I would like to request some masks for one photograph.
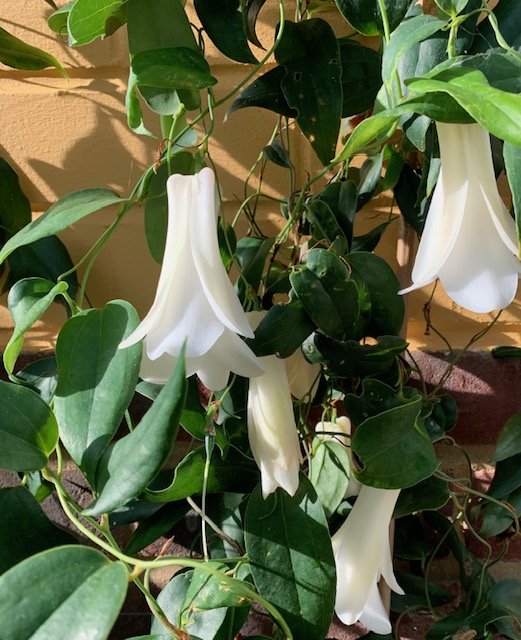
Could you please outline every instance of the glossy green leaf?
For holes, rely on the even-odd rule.
[[[447,69],[429,79],[412,79],[407,83],[414,94],[438,92],[447,93],[453,98],[480,124],[494,135],[515,145],[521,146],[521,124],[518,117],[521,109],[521,96],[497,89],[491,86],[482,72],[464,67]]]
[[[76,0],[70,10],[67,21],[67,25],[69,36],[69,45],[74,46],[88,44],[98,37],[104,37],[108,35],[107,30],[107,23],[111,18],[116,19],[122,4],[122,0]]]
[[[264,157],[281,167],[293,170],[294,166],[290,159],[289,155],[281,140],[277,138],[271,144],[264,147],[262,152]]]
[[[134,555],[141,551],[148,545],[153,543],[168,532],[172,527],[184,517],[189,508],[187,501],[180,501],[167,504],[158,509],[158,511],[139,523],[132,535],[125,548],[126,555]]]
[[[145,231],[148,247],[153,258],[157,263],[162,263],[166,238],[168,219],[168,206],[166,190],[166,181],[168,177],[168,166],[164,162],[152,176],[148,185],[147,194],[144,210]],[[179,152],[172,157],[170,165],[173,173],[179,173],[183,175],[191,174],[193,170],[193,156],[188,152]]]
[[[37,393],[23,386],[0,381],[0,469],[16,471],[31,471],[44,468],[48,463],[48,458],[56,446],[58,439],[58,429],[55,417],[50,408],[40,397]]]
[[[0,575],[20,562],[37,553],[57,546],[76,543],[75,537],[54,525],[47,517],[36,499],[26,487],[20,486],[0,489]]]
[[[339,45],[329,24],[320,19],[315,18],[298,23],[286,21],[283,36],[275,53],[277,62],[285,67],[287,73],[282,80],[281,85],[288,104],[298,112],[296,120],[303,133],[308,139],[321,162],[327,166],[334,156],[340,128],[340,121],[342,110],[342,93],[341,76],[342,70]]]
[[[98,515],[108,512],[125,504],[144,490],[158,474],[170,454],[178,431],[179,422],[186,395],[186,386],[183,348],[173,374],[139,424],[133,431],[106,449],[98,464],[96,471],[96,486],[98,490],[98,497],[84,512],[89,515]]]
[[[192,604],[192,598],[189,593],[194,573],[194,569],[175,575],[157,597],[157,601],[170,623],[179,629],[189,631],[191,637],[203,640],[214,640],[226,617],[227,610],[223,607],[206,611],[194,611]],[[167,638],[171,635],[157,618],[153,618],[151,629],[151,634],[163,634],[162,637]]]
[[[494,476],[490,485],[488,493],[493,497],[499,500],[506,498],[510,493],[521,487],[521,453],[517,453],[501,460],[496,463],[495,472]]]
[[[242,581],[228,577],[210,574],[203,569],[195,569],[187,595],[187,599],[191,600],[194,612],[214,609],[222,607],[232,608],[250,606],[252,602],[251,598],[244,597],[241,587]],[[214,562],[213,566],[223,572],[227,570],[227,566],[220,563]]]
[[[353,236],[353,230],[357,204],[357,190],[355,182],[351,180],[333,182],[325,187],[319,196],[319,200],[325,202],[333,214],[338,225],[341,229],[350,247]]]
[[[226,119],[234,112],[242,108],[249,107],[258,107],[266,109],[283,116],[290,117],[297,117],[298,111],[289,106],[283,91],[281,84],[286,72],[284,66],[279,66],[270,70],[256,79],[234,99],[226,114]]]
[[[335,0],[337,7],[345,18],[356,30],[365,35],[384,35],[384,29],[380,10],[378,0]],[[412,0],[384,0],[390,31],[394,30],[400,23],[412,2]]]
[[[401,23],[393,33],[389,44],[384,50],[382,61],[382,76],[385,82],[389,82],[393,80],[393,74],[397,67],[402,57],[412,47],[417,43],[433,35],[445,26],[445,21],[439,19],[431,15],[425,15],[421,14]]]
[[[208,475],[207,492],[212,493],[243,491],[249,490],[257,484],[259,477],[259,473],[255,463],[233,447],[229,447],[226,457],[222,458],[217,451],[214,451]],[[169,487],[158,491],[147,490],[147,500],[163,502],[181,500],[189,496],[201,494],[203,489],[203,479],[206,456],[204,446],[189,453],[176,467],[174,477]]]
[[[500,461],[521,453],[521,411],[512,415],[507,421],[501,430],[497,439],[495,452],[492,459],[496,462]]]
[[[52,235],[15,249],[8,257],[9,271],[7,282],[7,286],[11,286],[16,282],[25,278],[42,278],[56,283],[61,275],[73,269],[74,265],[67,249],[61,240],[56,235]],[[78,286],[76,271],[66,276],[62,281],[68,285],[67,293],[72,299],[76,298]]]
[[[139,324],[137,313],[131,305],[123,301],[112,301],[103,308],[88,310],[71,318],[63,327],[59,334],[56,346],[56,356],[58,368],[58,384],[55,395],[54,406],[60,432],[60,437],[72,458],[84,472],[89,481],[93,485],[98,461],[116,432],[133,395],[138,379],[142,350],[140,342],[125,349],[118,349],[120,342],[129,335]]]
[[[521,45],[521,35],[518,26],[521,20],[521,5],[515,0],[501,0],[494,8],[493,13],[497,21],[498,28],[502,36],[508,44],[516,49]],[[498,45],[494,30],[489,19],[485,18],[478,26],[471,53],[484,53]]]
[[[509,185],[512,195],[512,199],[516,222],[518,241],[519,246],[521,246],[521,146],[514,145],[506,141],[503,147],[503,154],[505,163],[505,167]]]
[[[7,66],[17,69],[26,70],[41,70],[52,66],[59,70],[67,78],[65,70],[55,57],[38,48],[27,44],[0,27],[0,62]]]
[[[343,99],[342,114],[343,118],[362,113],[372,108],[379,90],[382,84],[381,69],[381,55],[375,50],[365,46],[350,38],[344,38],[339,40],[342,69],[342,79]]]
[[[365,420],[357,429],[352,439],[352,446],[364,468],[354,474],[360,481],[373,487],[385,489],[399,489],[413,486],[432,475],[439,465],[432,443],[419,418],[421,407],[421,398],[416,398],[407,403]]]
[[[502,607],[510,611],[512,616],[516,618],[518,622],[521,622],[521,581],[513,579],[506,579],[500,581],[490,589],[487,595],[488,601],[494,605]]]
[[[366,419],[377,415],[392,408],[398,407],[402,404],[402,400],[393,388],[379,380],[368,378],[362,379],[362,391],[361,395],[356,395],[351,393],[346,395],[344,401],[344,405],[353,425],[357,427]]]
[[[355,282],[351,280],[348,267],[333,253],[324,249],[313,249],[306,254],[305,263],[294,268],[290,276],[292,286],[304,308],[315,323],[326,335],[334,338],[353,337],[354,328],[359,316],[358,295],[358,288]]]
[[[50,306],[57,296],[66,291],[68,287],[67,283],[61,282],[55,285],[51,282],[38,278],[30,278],[18,282],[11,288],[8,298],[8,305],[15,327],[3,354],[4,366],[9,375],[13,372],[16,361],[23,345],[24,335],[45,312]]]
[[[50,404],[53,398],[57,382],[57,371],[56,362],[54,357],[41,358],[28,364],[16,373],[16,377],[24,382],[28,386],[37,392],[46,403]]]
[[[105,189],[87,189],[69,194],[58,201],[45,213],[27,225],[6,242],[0,253],[0,263],[4,261],[13,251],[19,247],[27,245],[39,239],[53,235],[63,230],[88,215],[106,207],[124,202],[115,192]]]
[[[401,329],[404,320],[405,312],[403,297],[398,295],[399,283],[394,272],[387,262],[374,254],[367,252],[355,252],[348,254],[345,258],[352,270],[351,277],[357,284],[364,283],[368,291],[371,304],[371,315],[366,330],[366,335],[377,337],[385,332],[398,335]]]
[[[222,54],[235,61],[254,64],[258,62],[248,46],[240,0],[195,0],[194,5],[202,25],[209,37]]]
[[[256,292],[260,285],[265,268],[265,264],[274,242],[274,238],[244,237],[237,242],[235,256],[241,269],[241,277],[238,279],[236,287],[240,298],[243,299],[248,295],[249,290]]]
[[[314,241],[326,241],[328,247],[337,240],[343,243],[346,248],[338,253],[347,253],[348,241],[333,212],[327,203],[320,198],[312,200],[309,205],[306,216],[309,220]]]
[[[258,39],[256,33],[256,24],[258,15],[266,0],[244,0],[244,8],[243,8],[245,19],[245,27],[248,40],[260,48],[264,48]]]
[[[432,476],[417,484],[401,491],[393,514],[393,518],[399,518],[409,514],[415,513],[427,510],[435,510],[441,508],[446,504],[450,497],[447,482]]]
[[[328,337],[318,332],[316,332],[303,343],[303,351],[306,357],[310,362],[323,364],[329,374],[335,377],[347,378],[383,375],[389,371],[395,363],[397,355],[404,351],[408,343],[396,336],[379,336],[377,344],[363,345],[356,340],[339,341]]]
[[[396,571],[395,576],[399,584],[405,592],[405,595],[391,595],[391,609],[396,612],[400,613],[404,612],[410,608],[425,609],[445,605],[453,601],[455,597],[452,593],[433,583],[426,580],[426,578],[401,571]]]
[[[350,462],[346,446],[334,440],[326,440],[316,437],[313,442],[313,456],[310,460],[309,473],[309,478],[315,489],[327,517],[333,514],[343,500],[349,484]]]
[[[244,547],[243,516],[242,512],[248,494],[240,493],[225,492],[220,495],[215,495],[211,501],[206,506],[208,515],[220,528],[228,536],[229,540],[219,536],[211,536],[208,541],[208,545],[211,556],[215,558],[236,557],[241,554]],[[235,542],[234,545],[229,541]]]
[[[314,489],[308,479],[301,475],[299,488],[292,498],[280,488],[264,500],[259,486],[253,493],[248,504],[245,520],[245,544],[255,584],[260,594],[276,606],[293,632],[294,637],[300,640],[315,640],[325,637],[332,619],[335,596],[336,574],[330,538],[324,513]]]
[[[315,325],[308,315],[299,301],[292,300],[289,304],[279,303],[273,306],[262,320],[255,332],[255,338],[247,342],[258,356],[263,356],[275,353],[280,357],[285,358],[290,356],[315,329]]]
[[[468,0],[435,0],[438,7],[444,12],[452,17],[456,17],[465,8],[468,3]]]
[[[0,577],[0,618],[2,622],[2,638],[6,640],[48,640],[52,638],[88,638],[92,640],[106,640],[123,603],[127,588],[128,570],[122,562],[110,562],[101,552],[94,549],[76,546],[64,546],[45,551],[29,558]]]
[[[67,35],[67,27],[68,15],[72,8],[75,3],[75,0],[72,1],[58,8],[52,13],[47,17],[47,23],[50,29],[54,32],[60,35]]]
[[[502,504],[485,501],[479,505],[477,510],[480,516],[480,523],[479,532],[480,536],[489,537],[496,536],[508,530],[514,524],[514,513],[517,517],[521,516],[521,487],[519,487],[502,497]]]
[[[17,173],[12,168],[5,159],[0,158],[0,200],[2,204],[0,211],[0,238],[6,240],[8,239],[31,221],[31,206],[29,200],[20,187]]]
[[[132,69],[135,74],[139,86],[152,87],[174,90],[184,89],[189,90],[199,90],[213,85],[218,81],[211,75],[209,66],[205,59],[197,52],[187,47],[177,47],[144,51],[136,54],[132,58]]]

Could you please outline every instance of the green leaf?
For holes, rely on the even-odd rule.
[[[396,571],[395,576],[399,584],[405,592],[405,595],[391,595],[391,608],[393,612],[403,613],[410,608],[421,609],[429,609],[429,607],[438,607],[449,603],[454,600],[455,596],[439,586],[426,580],[426,578],[401,571]]]
[[[365,46],[350,38],[341,38],[339,42],[342,67],[342,83],[343,95],[342,118],[362,113],[372,108],[379,90],[382,84],[381,69],[381,55],[375,50]]]
[[[7,66],[17,69],[26,70],[41,70],[52,66],[59,70],[65,78],[67,73],[55,57],[38,48],[27,44],[0,27],[0,61]]]
[[[110,34],[114,29],[107,31],[107,22],[112,18],[117,16],[122,4],[122,0],[76,0],[70,10],[68,17],[67,24],[69,36],[69,45],[76,46],[88,44],[98,37],[104,37]]]
[[[514,521],[514,513],[518,518],[521,514],[521,488],[519,487],[502,497],[502,504],[485,501],[476,507],[480,515],[480,520],[481,524],[479,530],[480,536],[489,537],[495,536],[501,534],[511,527]]]
[[[311,225],[312,234],[314,240],[319,241],[324,240],[327,244],[328,248],[334,242],[338,240],[345,245],[344,251],[338,252],[342,254],[347,252],[347,247],[348,241],[333,212],[327,203],[321,198],[311,200],[307,213],[307,217]]]
[[[432,476],[413,486],[405,489],[400,492],[393,516],[395,518],[400,518],[406,515],[427,510],[437,510],[446,504],[450,497],[447,482]]]
[[[105,189],[87,189],[69,194],[58,201],[45,213],[22,229],[6,242],[0,253],[0,264],[16,249],[32,243],[39,239],[53,235],[63,230],[88,215],[108,206],[125,202],[115,192]]]
[[[128,573],[126,566],[120,562],[111,562],[100,552],[94,549],[76,546],[66,546],[45,551],[29,558],[0,577],[0,618],[2,622],[2,637],[6,640],[47,640],[51,638],[88,638],[92,640],[106,640],[120,610],[126,594]],[[23,615],[20,615],[21,604],[25,602],[31,605],[23,607]]]
[[[169,456],[178,431],[179,422],[186,395],[186,386],[183,348],[174,372],[151,407],[134,430],[107,449],[99,461],[96,471],[96,486],[98,490],[98,497],[83,513],[90,515],[99,515],[110,511],[123,505],[143,491],[157,475]]]
[[[178,522],[184,517],[189,508],[187,501],[181,501],[166,504],[153,514],[141,522],[137,528],[133,533],[125,548],[125,554],[130,555],[134,555],[163,536]]]
[[[506,459],[521,453],[521,412],[517,412],[509,418],[503,427],[497,439],[495,452],[492,458],[493,461],[498,462]]]
[[[326,186],[319,196],[319,200],[327,204],[330,210],[333,214],[347,241],[350,247],[353,236],[353,230],[357,204],[357,191],[355,182],[352,180],[334,182]]]
[[[521,44],[521,35],[517,26],[521,18],[521,5],[515,0],[501,0],[494,8],[493,13],[497,21],[497,25],[502,36],[508,44],[517,50]],[[484,19],[478,26],[477,32],[472,47],[472,53],[485,53],[490,49],[498,46],[494,29],[489,19]]]
[[[298,114],[298,111],[290,107],[283,92],[281,84],[286,72],[284,66],[277,66],[256,79],[237,95],[226,113],[226,120],[233,113],[241,108],[250,107],[258,107],[266,109],[283,116],[295,118]]]
[[[273,306],[262,320],[255,332],[255,339],[246,341],[258,356],[270,355],[274,353],[283,358],[289,357],[315,329],[315,325],[308,315],[299,301],[293,300],[289,303],[279,303]]]
[[[517,231],[518,241],[519,246],[521,246],[521,147],[505,141],[503,148],[503,154],[508,182],[512,195],[513,206],[515,215]]]
[[[89,481],[93,486],[98,461],[116,432],[133,395],[138,380],[142,349],[140,342],[125,349],[118,349],[119,344],[139,325],[138,315],[131,305],[123,301],[112,301],[103,308],[88,310],[71,318],[63,327],[59,334],[56,346],[56,357],[58,369],[58,384],[55,395],[54,406],[60,432],[60,437],[72,458],[84,472]]]
[[[218,81],[211,75],[209,66],[203,56],[189,47],[176,47],[144,51],[136,54],[132,58],[131,65],[139,86],[151,87],[174,90],[184,89],[192,91],[202,89],[213,85]]]
[[[368,252],[352,252],[344,258],[352,269],[351,278],[360,285],[363,283],[367,289],[371,304],[371,312],[370,319],[365,329],[368,336],[376,337],[384,333],[399,335],[405,316],[405,308],[403,297],[398,295],[399,283],[394,272],[387,262],[378,256]]]
[[[254,64],[257,62],[248,45],[243,16],[241,10],[241,0],[195,0],[194,5],[202,25],[209,37],[222,54],[235,61]]]
[[[352,446],[363,466],[362,472],[355,472],[355,476],[363,483],[377,488],[388,489],[399,489],[413,486],[432,475],[439,465],[433,446],[419,418],[421,407],[421,398],[414,398],[412,401],[369,418],[359,425],[352,439]]]
[[[244,0],[245,29],[249,41],[260,48],[263,48],[256,35],[256,24],[258,15],[266,0]]]
[[[225,458],[214,452],[208,474],[207,493],[220,493],[224,491],[232,492],[249,490],[255,486],[259,479],[259,473],[255,463],[233,447],[229,447]],[[181,500],[187,497],[202,494],[206,455],[204,446],[189,453],[176,467],[174,477],[169,487],[158,491],[147,490],[147,499],[153,501],[164,502]]]
[[[336,574],[330,538],[325,517],[317,496],[309,480],[301,475],[299,488],[293,498],[280,488],[264,500],[259,486],[253,493],[248,504],[245,520],[245,536],[246,550],[255,584],[260,594],[276,606],[293,632],[294,637],[300,640],[315,640],[325,637],[331,622],[335,598]]]
[[[431,78],[421,79],[411,79],[406,83],[415,95],[436,92],[447,93],[480,124],[494,135],[517,146],[521,146],[521,124],[518,117],[521,109],[521,96],[497,89],[491,86],[482,72],[464,67],[456,67],[438,73]]]
[[[274,242],[274,238],[244,237],[237,242],[236,251],[236,256],[241,272],[241,277],[238,279],[237,286],[239,296],[242,300],[247,296],[249,288],[256,293],[260,285],[264,271],[266,260],[270,252]]]
[[[157,598],[158,603],[171,624],[180,629],[189,631],[191,637],[203,640],[214,640],[226,617],[227,611],[224,607],[207,611],[195,611],[192,605],[192,598],[189,593],[194,573],[194,569],[175,575],[161,592]],[[153,618],[151,629],[152,634],[163,634],[160,638],[168,638],[170,634],[157,618]]]
[[[347,412],[354,426],[358,427],[366,418],[375,416],[389,409],[401,406],[402,400],[393,388],[379,380],[368,378],[362,379],[362,395],[357,395],[350,393],[345,395],[344,404]]]
[[[50,29],[54,32],[60,35],[67,34],[67,27],[68,15],[76,1],[74,0],[66,4],[61,7],[57,8],[54,12],[49,15],[47,19],[47,23]]]
[[[5,159],[0,158],[0,201],[2,204],[0,211],[0,232],[5,239],[8,239],[31,221],[31,208],[29,200],[20,187],[18,176]]]
[[[309,478],[315,489],[327,517],[333,514],[343,500],[349,484],[349,476],[351,467],[348,452],[346,446],[333,440],[325,440],[316,436],[313,442],[313,456],[310,460],[309,473]]]
[[[15,327],[3,354],[4,366],[8,374],[12,374],[17,359],[23,345],[24,335],[33,325],[36,321],[40,319],[58,295],[66,291],[68,287],[67,283],[61,282],[55,285],[51,282],[38,278],[30,278],[18,282],[11,288],[8,298],[8,305]]]
[[[494,585],[487,594],[487,598],[490,603],[508,610],[515,619],[519,622],[521,622],[521,581],[513,579],[505,579]]]
[[[384,35],[384,29],[380,10],[378,0],[335,0],[337,6],[344,17],[355,29],[364,35]],[[389,27],[391,31],[396,28],[404,17],[409,7],[412,3],[412,0],[384,0],[384,4],[389,22]]]
[[[24,382],[28,386],[37,392],[46,403],[50,404],[53,398],[55,389],[57,384],[57,371],[55,357],[49,357],[47,358],[41,358],[30,363],[17,372],[16,377]]]
[[[329,164],[334,156],[339,132],[342,109],[342,91],[341,76],[342,70],[339,45],[329,24],[322,20],[316,18],[297,23],[286,21],[283,36],[275,53],[277,62],[285,67],[286,72],[281,85],[288,104],[298,112],[296,120],[303,133],[308,139],[321,162],[325,165]]]
[[[66,544],[73,544],[77,541],[72,535],[54,525],[45,514],[38,502],[26,487],[20,486],[0,489],[0,575],[20,562],[33,555],[47,549]]]
[[[342,378],[354,378],[383,375],[389,371],[394,365],[397,355],[405,350],[408,343],[396,336],[381,336],[377,338],[378,343],[374,345],[362,345],[356,340],[339,341],[328,337],[317,331],[304,342],[302,348],[306,359],[313,363],[323,364],[329,375]]]
[[[521,487],[521,453],[517,453],[496,463],[495,473],[488,492],[491,496],[499,500],[505,499],[510,493]]]
[[[31,471],[44,468],[48,463],[48,458],[56,446],[58,439],[58,429],[55,417],[48,405],[40,397],[37,393],[23,386],[0,381],[0,469],[16,471]]]

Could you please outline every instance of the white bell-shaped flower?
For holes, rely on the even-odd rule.
[[[264,500],[280,486],[292,497],[298,489],[301,454],[290,389],[284,361],[273,354],[259,358],[265,371],[263,375],[250,379],[247,407],[248,436],[254,459],[261,472],[261,481],[262,493]],[[249,312],[248,318],[253,329],[257,327],[264,314],[260,312]]]
[[[320,364],[313,364],[308,362],[305,358],[300,347],[291,355],[285,359],[285,364],[291,392],[294,397],[300,400],[308,396],[311,400],[315,397],[320,380],[321,368]]]
[[[378,582],[382,576],[393,591],[400,594],[404,593],[396,581],[393,570],[389,537],[389,527],[393,511],[400,491],[379,489],[363,485],[353,507],[346,520],[332,538],[332,542],[337,573],[337,586],[335,611],[339,619],[348,626],[358,621],[376,634],[391,634],[391,626],[388,614],[383,604],[378,588]]]
[[[119,345],[124,348],[144,339],[144,344],[140,375],[144,380],[161,384],[167,381],[176,365],[182,346],[186,340],[186,376],[197,373],[204,385],[214,391],[225,388],[231,371],[245,377],[259,376],[263,370],[257,357],[239,336],[253,337],[248,321],[222,263],[217,238],[217,225],[218,200],[214,172],[209,168],[204,168],[195,175],[174,174],[167,180],[168,208],[168,228],[163,263],[154,302],[149,312],[134,332]]]
[[[437,123],[441,160],[441,170],[433,195],[412,273],[413,285],[399,292],[404,294],[429,284],[439,278],[448,295],[459,305],[473,312],[485,313],[497,309],[503,309],[511,303],[516,293],[521,266],[516,256],[518,250],[515,224],[500,197],[494,174],[489,134],[480,124],[457,124]]]

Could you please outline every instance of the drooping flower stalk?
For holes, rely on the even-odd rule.
[[[380,489],[363,485],[352,509],[346,520],[332,538],[332,542],[337,572],[337,587],[335,611],[340,620],[348,626],[358,621],[372,631],[379,634],[391,634],[391,626],[388,614],[383,604],[378,588],[378,582],[382,576],[391,589],[397,593],[404,594],[396,581],[393,570],[389,537],[389,526],[393,511],[400,491]]]
[[[265,371],[263,375],[250,379],[247,408],[248,436],[254,459],[261,472],[262,495],[265,499],[279,487],[283,488],[292,497],[298,489],[301,454],[298,435],[295,420],[289,383],[284,360],[274,355],[270,355],[259,358]],[[264,312],[249,312],[248,318],[253,329],[257,327]]]
[[[239,336],[253,337],[248,321],[222,263],[218,245],[216,224],[218,205],[215,177],[211,169],[203,168],[198,174],[185,176],[178,174],[171,175],[167,182],[168,206],[168,228],[163,263],[155,298],[151,309],[135,331],[119,345],[124,348],[144,339],[140,376],[145,380],[161,384],[166,382],[174,369],[182,346],[186,340],[186,376],[197,374],[205,386],[214,391],[225,388],[231,371],[245,377],[259,376],[263,371],[258,359]]]
[[[517,258],[517,237],[515,225],[500,197],[495,179],[488,131],[477,124],[457,124],[437,123],[441,160],[441,170],[433,195],[412,273],[413,285],[399,292],[404,294],[427,285],[439,278],[448,295],[459,305],[471,311],[482,313],[504,308],[511,303],[516,293],[521,264]]]

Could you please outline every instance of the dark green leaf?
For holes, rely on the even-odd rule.
[[[360,169],[360,173],[358,189],[358,196],[357,209],[361,209],[370,199],[373,195],[378,187],[381,180],[385,147],[379,153],[371,156],[365,160]]]
[[[282,65],[270,70],[255,80],[234,99],[226,114],[226,119],[234,112],[242,108],[249,107],[258,107],[266,109],[283,116],[290,117],[296,117],[298,113],[296,109],[291,108],[288,104],[281,86],[282,80],[287,72]]]
[[[493,11],[496,18],[498,27],[501,35],[509,45],[517,49],[521,44],[521,34],[517,26],[521,20],[521,5],[515,0],[501,0],[495,7]],[[489,19],[485,18],[479,25],[472,49],[472,53],[483,53],[492,48],[498,46],[494,30]]]
[[[497,439],[495,452],[492,459],[496,462],[500,461],[521,453],[521,411],[512,415],[507,421],[503,427]]]
[[[177,47],[144,51],[136,54],[132,58],[132,69],[136,77],[139,86],[176,90],[183,89],[192,91],[202,89],[213,85],[218,81],[211,75],[209,65],[199,52],[187,47]]]
[[[371,303],[371,313],[370,320],[366,328],[366,335],[376,337],[384,332],[398,335],[403,323],[405,312],[403,297],[398,295],[399,283],[392,269],[386,261],[372,253],[366,252],[352,252],[345,257],[352,270],[351,278],[358,283],[364,283],[368,291]]]
[[[493,348],[491,352],[493,357],[499,359],[512,357],[516,358],[521,357],[521,348],[517,347],[498,346]]]
[[[480,536],[491,537],[500,534],[509,529],[514,524],[514,513],[518,518],[521,514],[521,488],[519,487],[502,498],[502,504],[485,501],[480,505],[479,512],[481,519],[481,525],[479,529]]]
[[[69,194],[58,201],[44,214],[30,223],[9,239],[0,252],[0,264],[16,249],[32,243],[42,238],[54,235],[88,215],[108,206],[125,202],[115,192],[105,189],[87,189]]]
[[[342,113],[343,118],[362,113],[369,110],[373,107],[377,94],[382,84],[381,71],[381,55],[373,49],[362,45],[350,38],[344,38],[339,40],[342,69],[343,102]]]
[[[365,35],[384,35],[384,30],[378,0],[335,0],[340,11],[345,18],[356,30]],[[400,23],[412,2],[412,0],[385,0],[384,3],[389,22],[389,27],[392,32]]]
[[[64,69],[55,57],[38,48],[27,44],[0,27],[0,62],[12,68],[24,70],[41,70],[52,66],[58,69],[66,78],[67,75]]]
[[[26,487],[19,486],[17,487],[0,489],[0,575],[25,559],[44,550],[61,545],[73,544],[77,541],[72,535],[57,527],[48,519],[37,501]]]
[[[354,378],[383,375],[391,369],[395,362],[397,355],[405,350],[408,343],[396,336],[379,336],[377,345],[362,345],[356,340],[339,341],[328,337],[317,331],[304,342],[302,348],[305,355],[310,362],[323,364],[327,373],[335,377],[348,378]]]
[[[263,151],[263,155],[269,160],[275,164],[284,168],[293,169],[293,165],[286,150],[283,145],[281,140],[277,138],[268,146],[264,147]]]
[[[248,296],[248,290],[256,292],[260,285],[265,266],[266,260],[270,252],[274,242],[274,238],[244,237],[237,242],[236,251],[236,258],[239,264],[241,271],[241,276],[237,283],[237,287],[240,299],[243,299]]]
[[[328,247],[338,239],[344,242],[345,246],[344,250],[338,253],[342,254],[347,252],[347,245],[348,241],[342,229],[338,223],[335,216],[327,203],[321,199],[312,200],[307,211],[307,217],[310,223],[313,239],[318,241],[325,240]]]
[[[52,303],[56,297],[67,290],[67,284],[63,282],[56,285],[48,281],[37,278],[30,278],[16,283],[11,289],[8,298],[8,305],[15,327],[7,345],[4,350],[3,357],[4,366],[8,374],[12,374],[17,359],[23,345],[25,331],[29,330],[37,320],[39,320]]]
[[[354,252],[372,252],[376,247],[380,241],[383,234],[392,221],[388,221],[379,225],[367,233],[361,236],[356,236],[353,240],[352,247],[351,247]]]
[[[353,238],[353,230],[357,204],[357,191],[355,182],[351,180],[341,182],[337,181],[326,186],[319,196],[319,199],[328,205],[350,246]]]
[[[5,240],[9,239],[12,236],[31,221],[31,208],[30,203],[27,197],[20,188],[18,176],[5,159],[0,158],[0,201],[2,205],[0,209],[0,226],[1,232]]]
[[[437,468],[439,463],[428,435],[418,418],[421,410],[421,398],[416,398],[407,403],[365,420],[357,429],[352,439],[352,446],[363,466],[363,470],[354,474],[364,484],[383,489],[399,489],[412,486],[431,476]]]
[[[256,24],[258,15],[263,5],[265,4],[266,0],[244,0],[245,27],[247,36],[249,41],[260,48],[263,48],[256,35]]]
[[[112,510],[123,505],[143,491],[157,475],[169,456],[178,430],[179,422],[186,394],[186,386],[183,348],[173,374],[139,424],[132,432],[107,449],[99,461],[96,472],[96,486],[99,490],[97,499],[84,511],[90,515],[98,515]]]
[[[241,0],[195,0],[194,5],[202,25],[217,48],[227,57],[238,62],[250,63],[254,64],[257,62],[248,45],[243,16],[241,10]]]
[[[505,579],[494,585],[487,594],[487,598],[491,604],[504,608],[511,612],[512,616],[516,618],[518,622],[521,622],[521,581],[513,579]]]
[[[417,172],[409,165],[406,162],[403,167],[398,180],[394,188],[394,195],[398,206],[407,223],[411,226],[416,233],[421,234],[425,223],[425,211],[421,209],[417,196],[421,183],[421,179]]]
[[[137,528],[133,533],[125,548],[125,554],[130,555],[134,555],[141,551],[147,546],[166,534],[176,523],[182,519],[190,507],[186,501],[180,502],[174,502],[164,505],[153,514],[141,522]]]
[[[315,489],[327,517],[331,516],[336,510],[342,501],[349,485],[350,463],[348,452],[346,446],[333,440],[326,440],[316,437],[313,443],[313,456],[310,460],[309,473],[309,478]]]
[[[285,358],[290,356],[315,329],[315,325],[306,312],[300,302],[294,300],[287,304],[279,303],[273,306],[262,320],[256,330],[254,339],[247,342],[258,356],[263,356],[275,353],[280,357]]]
[[[48,463],[48,457],[56,446],[58,439],[58,429],[55,417],[48,405],[40,397],[37,393],[23,386],[0,381],[0,469],[16,471],[31,471],[44,468]]]
[[[496,463],[495,473],[488,492],[493,497],[500,500],[504,498],[513,491],[521,487],[521,452],[515,454]]]
[[[431,607],[438,607],[449,603],[454,600],[455,596],[439,586],[426,580],[425,578],[401,571],[394,572],[397,581],[405,592],[405,595],[391,595],[391,608],[393,612],[402,613],[411,608],[429,609]]]
[[[310,142],[320,161],[326,166],[334,158],[342,110],[342,91],[341,76],[342,70],[339,45],[329,24],[320,19],[310,19],[299,23],[286,22],[283,36],[275,53],[277,62],[285,67],[287,73],[282,80],[281,86],[289,106],[297,110],[297,123]]]
[[[66,546],[45,551],[29,558],[0,577],[0,618],[2,622],[2,637],[8,640],[28,639],[45,640],[52,638],[88,638],[92,640],[106,640],[124,601],[128,582],[128,570],[122,562],[110,562],[101,552],[91,548],[75,546]],[[23,607],[23,615],[19,615],[24,602],[31,605]]]
[[[60,431],[60,437],[72,458],[84,472],[89,481],[93,486],[98,461],[116,432],[133,395],[138,379],[142,350],[142,346],[138,343],[126,349],[118,349],[120,342],[129,335],[139,324],[137,313],[130,304],[123,301],[113,301],[101,309],[92,309],[75,316],[65,324],[59,334],[56,346],[56,356],[59,376],[54,405]]]
[[[409,514],[427,510],[435,510],[440,508],[446,504],[450,497],[447,482],[432,476],[417,484],[401,491],[393,514],[393,518],[400,518]]]
[[[521,147],[508,142],[504,142],[503,151],[506,172],[510,189],[512,194],[512,202],[515,214],[518,239],[519,244],[521,241],[521,156]]]
[[[218,453],[214,452],[209,470],[207,486],[207,493],[216,493],[248,490],[255,486],[259,478],[259,473],[255,463],[233,447],[229,447],[226,457],[222,459]],[[201,494],[203,489],[203,480],[206,456],[204,447],[200,447],[187,455],[176,467],[174,477],[170,486],[165,489],[156,491],[147,490],[147,499],[160,502],[175,501],[191,496]]]
[[[315,640],[325,637],[332,619],[335,591],[335,567],[330,538],[324,514],[317,496],[309,480],[301,476],[299,488],[292,498],[280,488],[264,501],[259,486],[251,496],[246,513],[245,526],[245,536],[246,548],[254,581],[259,593],[276,606],[293,632],[294,637],[300,640]]]
[[[358,396],[353,394],[346,394],[344,401],[346,410],[353,424],[356,426],[360,425],[366,418],[375,416],[389,409],[400,406],[403,402],[394,389],[380,381],[375,379],[365,378],[362,382],[362,394]]]
[[[41,396],[43,400],[49,404],[53,398],[57,382],[57,371],[56,362],[54,357],[43,358],[33,361],[17,372],[16,376]]]
[[[122,0],[76,0],[70,10],[67,21],[67,25],[69,36],[69,44],[73,46],[88,44],[98,37],[104,37],[109,34],[115,29],[110,27],[110,20],[118,19],[121,10]],[[107,23],[109,23],[109,27],[107,30]]]
[[[59,8],[49,15],[47,19],[47,23],[50,29],[54,32],[60,35],[67,35],[67,27],[68,15],[76,1],[74,0],[70,2]]]

